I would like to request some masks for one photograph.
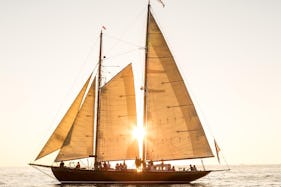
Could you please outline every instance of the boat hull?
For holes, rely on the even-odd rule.
[[[107,183],[111,184],[115,183],[128,184],[170,184],[181,184],[188,183],[195,180],[205,176],[212,171],[148,171],[138,172],[134,170],[122,171],[114,171],[116,170],[108,171],[98,171],[82,169],[63,168],[57,167],[51,167],[52,171],[56,178],[62,183]]]

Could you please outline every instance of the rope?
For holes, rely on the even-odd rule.
[[[228,170],[230,170],[230,167],[227,161],[224,156],[223,152],[221,152],[222,157],[224,161],[226,164]]]
[[[125,52],[114,55],[111,56],[104,59],[104,61],[107,61],[109,59],[114,58],[127,54],[131,53],[140,49],[141,48],[136,48],[138,49],[134,49],[126,51]]]
[[[138,12],[138,13],[129,23],[127,27],[124,27],[124,28],[123,32],[120,33],[122,33],[120,38],[117,41],[117,42],[112,45],[106,52],[107,53],[111,52],[123,38],[123,37],[131,30],[127,28],[133,28],[131,27],[137,23],[136,19],[137,20],[138,20],[143,12],[145,12],[146,8],[147,7],[143,8],[142,7],[141,11]]]
[[[89,57],[93,50],[95,45],[97,42],[99,38],[98,36],[94,42],[93,42],[91,47],[90,48],[90,49],[85,58],[83,61],[82,65],[80,67],[79,71],[76,72],[79,72],[75,77],[71,87],[70,90],[74,90],[72,88],[75,82],[77,81],[78,77],[82,71],[82,69],[85,65],[89,58]],[[99,63],[97,63],[94,68],[94,70],[95,70],[98,64]]]
[[[133,42],[125,40],[116,36],[111,35],[107,34],[105,34],[107,37],[117,40],[117,41],[125,43],[136,47],[143,48],[145,47],[143,46],[142,46]]]
[[[197,110],[199,109],[202,116],[207,122],[204,112],[201,110],[200,109],[201,108],[199,104],[194,97],[192,99],[193,103],[196,103],[197,109]],[[211,136],[215,141],[215,139],[212,129],[209,124],[210,123],[206,122],[205,126],[207,126],[209,130]],[[224,156],[222,150],[220,150],[221,156],[222,156],[225,163],[228,168],[229,169],[230,169],[229,165]],[[188,91],[191,96],[194,94],[191,94],[192,92],[189,88]],[[189,85],[187,80],[186,82],[185,80],[186,85],[190,88],[191,87],[187,85]],[[216,141],[217,143],[217,140]]]
[[[35,166],[33,165],[31,165],[31,166],[40,172],[53,179],[57,180],[54,176],[50,175],[47,173],[41,170]]]
[[[74,85],[82,71],[82,69],[85,65],[89,58],[89,57],[93,50],[95,45],[97,42],[99,38],[100,37],[97,37],[90,48],[90,49],[85,58],[85,59],[80,67],[78,73],[73,77],[75,77],[68,91],[66,93],[68,94],[66,94],[64,98],[68,98],[66,96],[69,95],[70,91],[73,90]],[[55,119],[57,119],[58,115],[62,108],[63,104],[61,101],[59,108],[58,106],[58,109],[55,114],[53,119],[50,121],[52,121],[51,124],[55,124]],[[97,63],[94,68],[92,72],[93,72],[97,69],[98,63]],[[48,129],[50,132],[50,128],[49,126]],[[54,129],[52,128],[51,128],[52,131]],[[48,132],[47,134],[49,134]]]

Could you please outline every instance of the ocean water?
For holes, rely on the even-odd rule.
[[[195,181],[190,184],[172,185],[96,185],[92,184],[82,185],[61,185],[52,175],[50,170],[43,168],[44,173],[42,173],[36,169],[32,167],[8,168],[0,168],[0,187],[57,187],[61,186],[66,187],[75,187],[79,186],[88,187],[98,186],[107,187],[155,187],[163,186],[170,187],[226,187],[239,186],[243,187],[252,186],[259,187],[268,186],[281,187],[281,165],[270,165],[248,166],[241,165],[243,166],[231,166],[231,171],[214,172],[199,180]]]

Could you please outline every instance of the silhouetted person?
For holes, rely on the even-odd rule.
[[[143,159],[142,163],[144,170],[146,167],[146,161],[144,160]]]
[[[115,166],[115,169],[118,170],[120,169],[119,163],[118,162]]]
[[[109,170],[111,166],[109,160],[107,164],[108,168]]]
[[[193,167],[194,172],[195,171],[197,171],[197,169],[195,165]]]
[[[161,164],[161,170],[165,169],[164,168],[164,161],[162,159]]]
[[[61,168],[64,167],[64,162],[62,161],[61,160],[60,165]]]
[[[104,162],[103,165],[103,169],[106,170],[107,170],[107,166],[108,167],[106,162]]]
[[[194,170],[192,165],[190,163],[190,170],[193,171]]]
[[[123,170],[127,170],[127,166],[125,162],[125,161],[124,159],[123,166]]]
[[[141,159],[140,159],[136,157],[135,162],[136,168],[139,168],[141,165]]]
[[[80,163],[78,162],[76,166],[77,169],[81,168],[80,167]]]

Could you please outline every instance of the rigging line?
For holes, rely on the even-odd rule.
[[[84,60],[83,61],[82,65],[81,65],[79,70],[76,76],[75,77],[74,82],[76,82],[78,78],[78,77],[81,73],[82,72],[82,68],[84,67],[88,60],[91,54],[94,49],[95,45],[97,42],[99,38],[100,37],[96,37],[96,39],[92,44]],[[92,72],[96,69],[97,65],[94,67],[94,70]],[[72,86],[72,88],[74,84],[73,82]]]
[[[188,89],[187,90],[191,97],[193,104],[197,104],[195,106],[196,111],[200,111],[201,117],[201,118],[205,119],[206,123],[204,125],[206,128],[206,125],[209,131],[209,136],[210,134],[212,138],[215,139],[213,131],[206,117],[204,116],[206,116],[203,111],[204,110],[199,109],[201,108],[199,104],[195,98],[196,97],[192,97],[194,94],[193,95],[189,85],[188,81],[186,81],[188,80],[184,81],[186,85],[187,88],[190,88]],[[226,165],[227,165],[228,169],[230,169],[229,165],[226,160],[223,154],[222,150],[221,148],[220,152],[224,160]]]
[[[86,64],[86,63],[88,60],[90,56],[90,55],[94,49],[94,47],[97,42],[99,38],[100,37],[96,37],[96,39],[92,44],[89,50],[89,52],[88,52],[86,57],[83,63],[83,65]]]
[[[86,58],[84,59],[82,64],[77,72],[79,72],[73,77],[75,77],[71,84],[70,88],[66,91],[66,93],[63,98],[67,98],[71,92],[72,89],[73,91],[73,88],[78,79],[78,76],[81,74],[82,70],[82,69],[85,65],[89,57],[91,52],[93,51],[94,47],[97,42],[97,41],[99,38],[100,37],[96,37],[96,38],[92,44],[92,46],[90,48],[89,52],[87,54]],[[51,120],[50,124],[56,124],[55,122],[58,117],[58,115],[60,112],[62,108],[63,104],[63,102],[61,102],[59,106],[57,111],[55,112],[54,116]],[[48,132],[49,130],[51,134],[52,132],[50,131],[54,131],[54,130],[53,126],[48,126]],[[92,71],[93,73],[96,68],[97,68],[97,63],[96,66],[95,66],[93,71]]]
[[[96,63],[96,64],[91,72],[95,72],[98,66],[98,63]]]
[[[115,58],[120,56],[128,54],[133,52],[139,50],[139,48],[135,49],[129,50],[128,51],[121,53],[108,57],[103,60],[106,61],[109,59]]]
[[[107,37],[108,37],[112,38],[118,41],[123,42],[130,45],[141,48],[144,48],[144,46],[142,46],[133,42],[125,40],[116,36],[111,35],[107,34],[106,33]]]
[[[120,39],[121,39],[131,30],[127,28],[132,28],[137,22],[136,20],[140,19],[142,13],[145,12],[146,8],[147,7],[143,7],[134,18],[134,19],[131,20],[127,26],[128,27],[124,27],[124,30],[120,33],[122,33]],[[116,47],[119,42],[118,41],[112,45],[109,49],[105,51],[105,53],[109,53],[110,52]]]
[[[225,162],[228,169],[229,171],[230,169],[230,167],[227,161],[224,156],[223,152],[221,152],[221,154],[223,158],[224,162]]]
[[[53,179],[58,180],[53,176],[51,175],[46,172],[45,172],[37,167],[32,165],[31,166],[40,172]]]

